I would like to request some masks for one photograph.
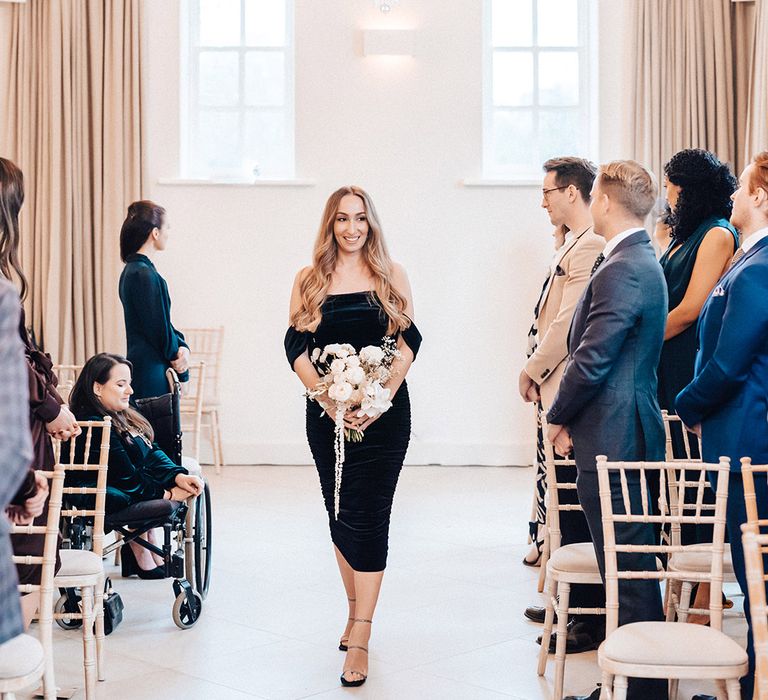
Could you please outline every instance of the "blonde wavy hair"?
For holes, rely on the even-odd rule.
[[[388,319],[387,334],[391,335],[410,326],[411,321],[405,314],[406,298],[391,285],[393,265],[383,238],[380,222],[371,198],[362,188],[355,186],[345,186],[334,192],[326,202],[319,231],[314,246],[312,267],[300,284],[300,295],[301,305],[291,317],[291,324],[299,331],[314,331],[318,326],[322,317],[321,307],[327,297],[338,256],[338,246],[334,234],[334,224],[342,198],[347,195],[358,196],[363,202],[369,229],[367,239],[361,252],[374,280],[374,288],[371,293],[372,301],[379,306]]]

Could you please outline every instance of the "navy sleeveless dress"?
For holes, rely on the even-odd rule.
[[[318,473],[333,542],[354,570],[371,572],[384,570],[386,565],[390,516],[394,494],[409,442],[411,425],[410,404],[407,384],[404,380],[394,397],[392,407],[369,427],[360,443],[345,442],[345,459],[340,493],[338,521],[333,517],[335,460],[334,445],[334,422],[323,411],[317,402],[308,400],[306,408],[306,433]],[[372,292],[357,292],[345,294],[328,295],[322,307],[322,319],[315,332],[300,332],[290,327],[285,338],[286,353],[291,366],[305,350],[312,351],[332,343],[349,343],[358,350],[367,345],[380,345],[387,332],[387,319]],[[401,335],[416,356],[421,342],[421,335],[413,323]]]

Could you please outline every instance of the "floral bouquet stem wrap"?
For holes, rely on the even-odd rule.
[[[391,390],[383,386],[392,376],[392,364],[400,355],[393,337],[385,335],[380,346],[365,346],[358,352],[350,344],[329,344],[322,349],[316,348],[310,357],[321,378],[315,388],[306,392],[308,398],[319,401],[327,411],[325,398],[334,405],[335,443],[334,519],[338,520],[340,491],[345,457],[345,441],[361,442],[365,436],[362,431],[344,428],[344,415],[351,410],[357,410],[357,417],[373,418],[387,411],[391,406]]]

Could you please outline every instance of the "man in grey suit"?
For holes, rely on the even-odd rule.
[[[0,658],[3,654],[3,645],[23,633],[16,568],[11,559],[12,553],[9,534],[9,521],[5,514],[5,509],[16,493],[28,471],[32,456],[32,450],[28,411],[28,382],[23,347],[18,333],[20,306],[18,294],[12,284],[0,278]]]
[[[662,460],[664,456],[664,430],[657,398],[657,368],[664,336],[668,300],[665,281],[643,223],[655,201],[657,189],[653,176],[635,161],[615,161],[601,166],[593,187],[591,209],[595,231],[607,239],[605,249],[596,259],[592,276],[575,311],[569,337],[570,358],[554,402],[548,414],[549,437],[561,455],[573,451],[577,467],[577,490],[590,530],[601,574],[605,576],[603,537],[595,456],[605,453],[610,460]],[[619,588],[619,624],[664,620],[660,588],[657,581],[621,581]],[[627,700],[666,700],[667,681],[650,679],[630,679]],[[638,544],[653,544],[655,534],[650,524],[617,527],[617,541]],[[632,568],[655,570],[653,555],[638,555],[632,559]],[[641,498],[639,483],[630,483],[633,500]],[[620,485],[616,484],[613,497],[619,508],[622,503]],[[596,700],[600,694],[598,689],[583,699]]]

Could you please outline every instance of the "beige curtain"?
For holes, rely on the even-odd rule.
[[[664,164],[674,153],[683,148],[699,147],[713,151],[723,160],[739,168],[736,147],[737,131],[734,86],[735,61],[738,56],[733,39],[734,12],[732,0],[635,0],[635,49],[630,58],[635,68],[631,128],[633,157],[650,168],[661,178]]]
[[[751,57],[749,76],[748,97],[746,111],[746,123],[743,154],[747,163],[758,152],[768,149],[768,3],[764,0],[756,0],[753,23],[754,31],[750,41]]]
[[[118,234],[128,203],[140,198],[142,189],[139,0],[32,0],[14,7],[8,96],[4,106],[8,122],[0,151],[21,166],[25,176],[26,200],[22,215],[22,263],[32,287],[27,303],[28,320],[40,341],[58,363],[82,362],[98,350],[124,351],[121,308],[116,290],[120,271]]]

